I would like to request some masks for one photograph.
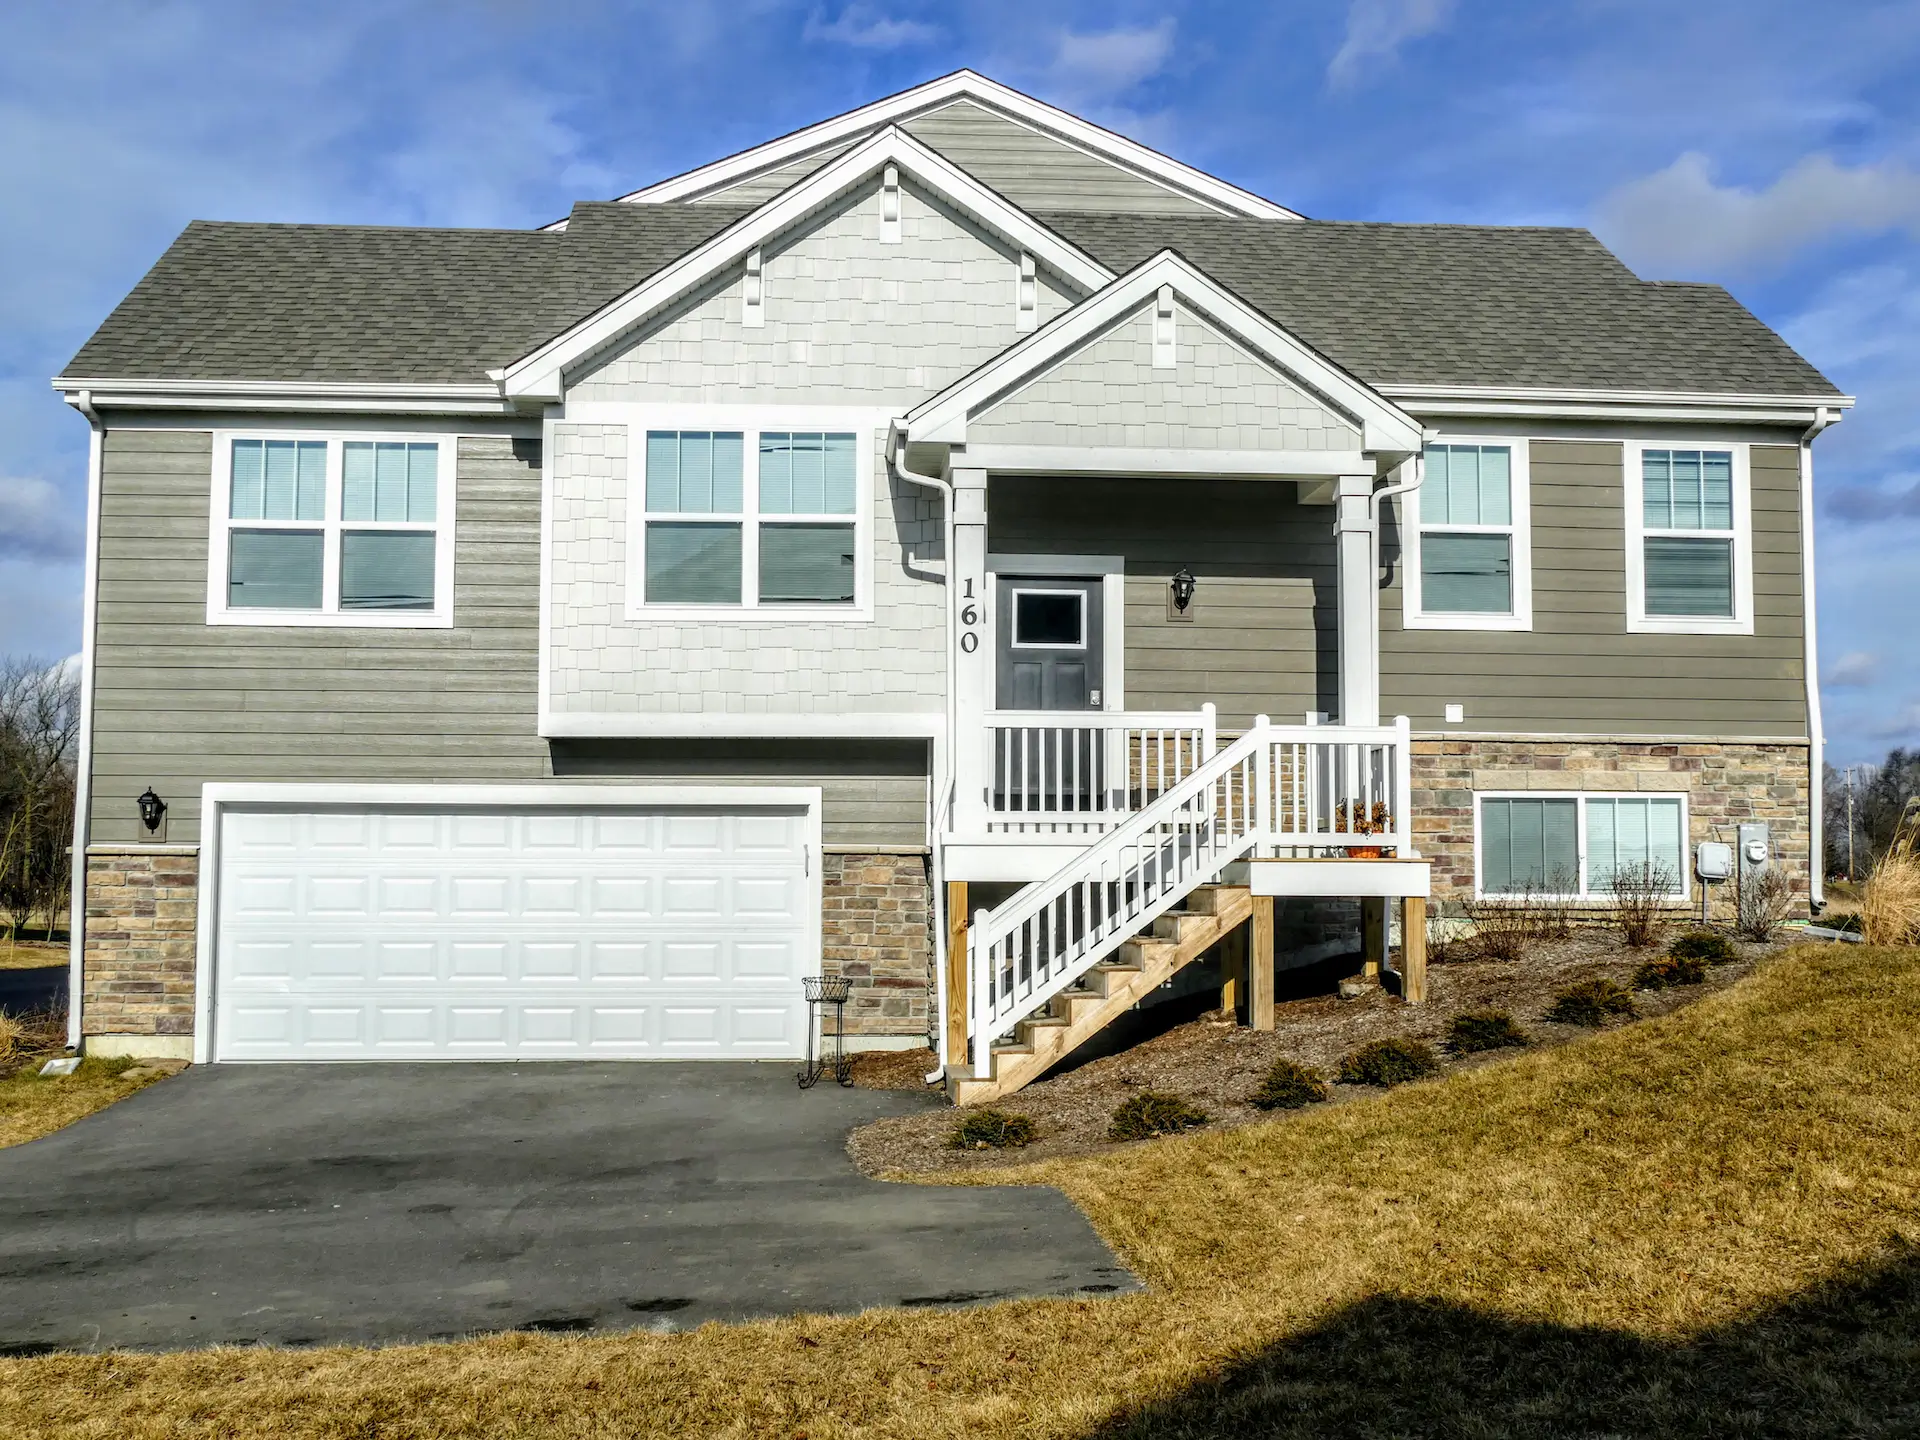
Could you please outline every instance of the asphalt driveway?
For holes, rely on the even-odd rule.
[[[0,1151],[0,1355],[52,1348],[185,1347],[219,1343],[388,1343],[511,1329],[687,1328],[709,1320],[900,1305],[951,1305],[1021,1295],[1107,1294],[1136,1284],[1065,1197],[1052,1189],[881,1184],[858,1174],[842,1149],[853,1125],[935,1103],[919,1094],[795,1087],[790,1064],[545,1064],[199,1066],[41,1141]]]

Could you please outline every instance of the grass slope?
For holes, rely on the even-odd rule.
[[[1066,1188],[1153,1288],[1147,1295],[1097,1302],[1023,1302],[952,1313],[884,1311],[846,1319],[802,1318],[669,1336],[503,1338],[393,1350],[62,1356],[0,1362],[0,1426],[18,1434],[112,1436],[954,1436],[1468,1435],[1490,1437],[1571,1433],[1816,1436],[1914,1432],[1920,1415],[1920,952],[1838,947],[1792,951],[1730,990],[1670,1016],[1357,1104],[1015,1173]]]

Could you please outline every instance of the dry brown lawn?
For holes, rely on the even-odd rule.
[[[31,969],[66,966],[69,961],[70,949],[64,940],[50,942],[39,939],[0,937],[0,969]]]
[[[41,1077],[35,1065],[27,1065],[0,1079],[0,1148],[21,1144],[47,1135],[133,1094],[164,1075],[165,1071],[125,1057],[87,1058],[71,1077]]]
[[[1019,1174],[1070,1192],[1151,1288],[1118,1300],[1022,1302],[956,1312],[894,1311],[617,1337],[510,1336],[428,1347],[45,1357],[0,1362],[0,1428],[13,1435],[128,1437],[680,1436],[1185,1437],[1224,1435],[1873,1435],[1920,1432],[1920,951],[1838,946],[1789,950],[1737,985],[1667,1017],[1292,1119],[1048,1163]]]

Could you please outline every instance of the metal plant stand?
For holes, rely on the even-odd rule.
[[[851,982],[846,977],[807,976],[802,980],[809,1007],[806,1065],[796,1079],[803,1090],[816,1084],[830,1066],[824,1053],[816,1055],[816,1036],[820,1037],[819,1049],[824,1051],[825,1037],[817,1010],[822,1003],[834,1006],[834,1020],[831,1068],[836,1082],[843,1087],[853,1084],[851,1060],[844,1050],[844,1006],[850,995]]]

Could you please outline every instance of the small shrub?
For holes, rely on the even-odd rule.
[[[1432,1075],[1440,1069],[1439,1060],[1430,1046],[1421,1041],[1402,1038],[1390,1038],[1369,1043],[1348,1054],[1340,1063],[1337,1079],[1342,1083],[1388,1087]]]
[[[0,1062],[9,1059],[21,1044],[25,1034],[25,1028],[19,1020],[3,1011],[0,1011]]]
[[[1329,1095],[1328,1089],[1318,1072],[1288,1059],[1283,1058],[1275,1061],[1249,1102],[1260,1110],[1291,1109],[1326,1100]]]
[[[1670,952],[1666,955],[1649,960],[1639,966],[1633,978],[1633,988],[1637,990],[1656,990],[1701,984],[1707,978],[1707,961],[1696,957],[1679,955]]]
[[[1595,979],[1577,983],[1561,991],[1544,1017],[1551,1021],[1597,1028],[1605,1024],[1609,1018],[1634,1016],[1638,1013],[1631,994],[1615,982],[1607,979]]]
[[[1108,1132],[1110,1140],[1125,1141],[1172,1134],[1206,1125],[1210,1117],[1178,1096],[1162,1092],[1146,1091],[1127,1099],[1115,1110]]]
[[[1751,883],[1740,888],[1736,929],[1743,939],[1763,943],[1771,940],[1795,908],[1796,898],[1792,882],[1781,868],[1770,867]]]
[[[1531,942],[1567,939],[1572,933],[1572,903],[1565,897],[1577,889],[1577,880],[1557,871],[1542,878],[1530,879],[1514,892],[1487,897],[1467,903],[1465,909],[1473,925],[1473,948],[1484,958],[1499,961],[1519,961]]]
[[[1726,964],[1737,960],[1738,952],[1730,940],[1718,932],[1697,928],[1677,937],[1668,946],[1668,955],[1677,958],[1698,960],[1710,965]]]
[[[1509,1047],[1522,1047],[1530,1043],[1530,1038],[1521,1030],[1507,1011],[1491,1009],[1457,1014],[1450,1021],[1446,1045],[1456,1054],[1471,1054]]]
[[[1607,887],[1611,897],[1611,914],[1624,943],[1631,948],[1647,948],[1656,941],[1679,881],[1673,869],[1661,863],[1648,862],[1620,867],[1613,872]]]
[[[1023,1148],[1037,1138],[1037,1126],[1026,1115],[990,1108],[966,1112],[953,1127],[948,1140],[949,1149],[994,1149]]]

